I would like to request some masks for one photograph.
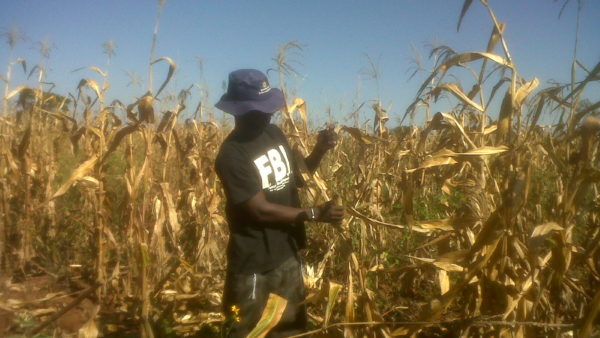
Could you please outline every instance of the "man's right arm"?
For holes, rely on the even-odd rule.
[[[319,206],[310,208],[296,208],[269,202],[266,198],[265,192],[261,190],[248,200],[242,203],[242,207],[257,221],[262,223],[279,222],[291,223],[298,220],[302,221],[311,220],[330,223],[337,223],[342,221],[344,216],[344,209],[340,206],[336,206],[329,202]]]

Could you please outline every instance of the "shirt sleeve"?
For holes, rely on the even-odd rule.
[[[230,148],[219,154],[216,160],[216,171],[221,181],[227,196],[230,202],[235,205],[245,202],[258,193],[262,188],[260,179],[256,170],[248,159],[235,149]]]

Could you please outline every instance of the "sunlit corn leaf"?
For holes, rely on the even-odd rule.
[[[553,222],[548,222],[550,223],[546,223],[536,226],[533,231],[531,235],[531,238],[542,236],[554,231],[560,231],[565,229],[559,225],[558,224]]]
[[[492,133],[497,130],[497,125],[493,125],[486,127],[483,132],[483,135],[488,135]]]
[[[97,73],[103,77],[105,77],[108,75],[98,67],[93,65],[91,66],[81,67],[74,70],[71,72],[76,72],[84,69],[88,69],[93,71]]]
[[[408,227],[404,225],[393,224],[379,221],[369,217],[359,212],[355,209],[351,207],[347,207],[347,212],[351,215],[361,220],[367,224],[378,226],[382,226],[391,228],[396,229],[407,229]],[[415,231],[424,232],[429,232],[432,231],[420,228],[421,227],[416,227]]]
[[[391,333],[392,338],[393,337],[402,336],[406,336],[410,331],[409,327],[401,326],[397,328]]]
[[[154,201],[153,209],[155,220],[151,235],[151,247],[156,248],[158,247],[158,243],[163,235],[163,226],[165,222],[165,216],[163,210],[163,204],[157,196]]]
[[[325,315],[325,319],[323,323],[323,327],[327,327],[328,324],[332,314],[333,308],[335,304],[340,291],[343,287],[339,284],[329,281],[328,301],[327,303]]]
[[[420,170],[429,168],[434,167],[455,164],[459,162],[449,156],[432,156],[423,161],[419,167],[405,170],[405,172],[410,173]]]
[[[432,220],[418,221],[417,225],[425,229],[432,229],[437,230],[450,231],[454,230],[454,229],[451,224],[451,220],[449,219],[443,219],[439,220]]]
[[[310,292],[306,297],[305,300],[300,303],[301,304],[318,304],[326,298],[328,293],[328,284],[324,282],[322,282],[320,287],[316,292],[314,291]]]
[[[23,85],[19,85],[21,86],[18,86],[13,90],[8,93],[6,97],[6,100],[8,100],[12,98],[14,96],[21,93],[24,90],[31,90],[31,88],[27,86]]]
[[[514,102],[514,106],[517,107],[521,107],[524,101],[530,93],[534,91],[539,85],[539,81],[538,78],[534,77],[531,81],[525,83],[516,90],[516,92]]]
[[[510,61],[496,54],[483,52],[466,52],[454,56],[445,61],[435,69],[427,79],[423,83],[417,92],[415,101],[410,104],[401,120],[401,124],[409,113],[410,115],[419,103],[421,95],[426,88],[431,85],[433,80],[438,76],[446,72],[450,68],[466,62],[470,62],[484,58],[492,61],[503,67],[512,67]]]
[[[161,61],[166,61],[169,63],[169,67],[167,75],[164,81],[154,97],[158,97],[159,95],[171,79],[177,66],[173,60],[171,58],[167,57],[161,57],[151,62],[151,66]]]
[[[458,85],[453,83],[444,83],[435,87],[432,91],[433,95],[437,96],[441,90],[447,91],[454,95],[457,98],[463,102],[463,104],[470,106],[483,113],[484,109],[482,106],[475,102],[465,95]]]
[[[62,195],[67,192],[70,187],[77,181],[81,179],[87,175],[93,168],[96,164],[98,160],[98,155],[94,155],[84,162],[73,171],[67,181],[61,185],[57,191],[52,195],[51,199],[54,199]]]
[[[493,155],[503,153],[509,150],[510,149],[506,146],[492,147],[494,146],[484,146],[482,147],[473,149],[467,152],[460,153],[456,153],[450,156],[480,156]]]
[[[165,182],[160,184],[162,194],[165,202],[167,215],[168,220],[175,237],[179,233],[180,229],[180,225],[178,219],[177,214],[173,200],[173,198],[169,190],[169,184]]]
[[[247,336],[247,338],[262,338],[266,336],[271,329],[275,327],[281,318],[285,309],[288,301],[284,298],[275,294],[271,293],[268,298],[267,303],[259,321],[255,327]]]
[[[355,313],[354,308],[355,302],[355,298],[353,282],[353,273],[352,264],[349,260],[348,265],[348,280],[347,285],[348,289],[344,314],[344,321],[348,323],[354,322],[355,318]],[[344,331],[345,337],[352,337],[354,336],[351,329],[345,326]]]
[[[29,310],[29,314],[35,317],[45,316],[56,312],[57,311],[56,309],[48,308],[43,308],[41,309],[37,309],[30,311]],[[44,298],[46,298],[45,296]]]
[[[102,92],[99,87],[97,83],[93,80],[84,78],[79,83],[77,87],[79,91],[85,86],[87,86],[93,90],[96,95],[98,99],[102,99]]]
[[[451,263],[447,261],[436,260],[436,259],[431,258],[419,257],[408,255],[408,257],[413,258],[426,263],[429,263],[438,268],[449,272],[460,272],[465,271],[463,267],[457,264]]]
[[[306,126],[308,125],[307,116],[306,104],[304,100],[305,99],[300,98],[296,97],[298,98],[294,98],[292,105],[288,106],[287,109],[288,113],[291,114],[296,110],[300,113],[301,121],[302,119],[304,125]]]
[[[94,338],[98,337],[99,331],[95,323],[95,318],[99,310],[100,306],[95,304],[93,308],[89,313],[89,318],[85,324],[78,330],[77,337],[80,338]]]
[[[437,273],[438,283],[440,287],[440,291],[442,295],[448,292],[450,288],[450,281],[447,273],[446,270],[441,269],[437,271]]]
[[[99,182],[96,178],[89,176],[84,176],[77,181],[77,184],[81,185],[87,188],[94,189],[98,188],[99,186]]]

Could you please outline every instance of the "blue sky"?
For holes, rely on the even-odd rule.
[[[297,41],[304,46],[296,68],[303,76],[289,79],[290,90],[308,102],[309,113],[317,126],[328,118],[328,111],[335,120],[345,124],[352,105],[378,97],[375,82],[360,74],[368,65],[366,52],[377,62],[380,71],[379,94],[385,107],[390,107],[392,122],[401,117],[427,74],[421,73],[409,81],[414,47],[428,66],[428,44],[448,45],[458,52],[485,50],[492,26],[488,13],[479,1],[474,1],[458,33],[456,27],[463,0],[437,0],[333,0],[327,1],[305,0],[204,0],[167,0],[161,17],[156,56],[169,56],[178,64],[178,70],[167,90],[174,93],[195,83],[208,87],[210,106],[223,94],[222,84],[230,71],[239,68],[256,68],[264,71],[275,66],[273,59],[279,46],[289,41]],[[0,44],[0,69],[5,70],[9,60],[24,57],[30,66],[43,61],[37,49],[37,41],[47,40],[54,45],[46,62],[48,69],[47,80],[56,83],[54,91],[63,94],[75,91],[79,80],[85,76],[99,80],[95,73],[88,71],[71,72],[80,67],[94,65],[109,71],[111,87],[106,97],[129,103],[147,90],[147,67],[157,7],[155,0],[82,0],[46,1],[4,1],[0,8],[0,30],[5,31],[15,24],[27,36],[11,53],[6,43]],[[505,33],[512,56],[521,75],[528,80],[535,76],[539,78],[543,88],[550,80],[569,82],[575,33],[577,0],[571,0],[559,20],[558,16],[563,0],[489,0],[499,20],[508,24]],[[590,69],[600,60],[600,0],[585,0],[581,14],[578,59]],[[110,67],[102,50],[102,43],[109,40],[116,42],[116,50]],[[15,69],[13,86],[33,83]],[[155,67],[155,82],[161,82],[166,72],[165,64]],[[133,72],[143,80],[142,86],[131,84],[126,72]],[[596,85],[585,94],[594,101],[600,99]],[[195,106],[199,93],[194,92],[189,106]],[[371,111],[364,109],[362,119],[371,118]],[[271,74],[271,84],[277,86],[277,77]],[[198,58],[202,59],[204,72],[200,72]],[[471,88],[465,78],[463,87]]]

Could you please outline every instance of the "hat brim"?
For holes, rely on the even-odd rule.
[[[260,100],[237,101],[230,98],[228,94],[224,94],[219,101],[215,105],[218,109],[235,116],[241,116],[251,111],[258,111],[269,114],[275,113],[285,106],[285,99],[282,91],[277,88],[272,88],[269,92],[260,96]]]

